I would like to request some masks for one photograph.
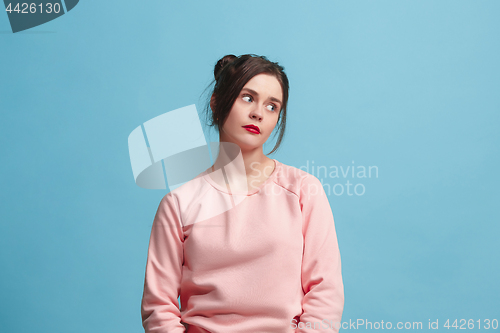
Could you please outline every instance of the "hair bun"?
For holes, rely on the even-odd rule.
[[[217,81],[217,79],[221,71],[227,64],[231,62],[236,58],[238,58],[234,55],[230,54],[223,57],[218,61],[214,68],[214,77]]]

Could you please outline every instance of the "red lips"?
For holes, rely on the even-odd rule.
[[[241,126],[248,129],[251,129],[257,132],[258,133],[260,133],[260,131],[259,127],[251,124],[249,125]]]

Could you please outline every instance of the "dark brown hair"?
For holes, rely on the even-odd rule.
[[[286,112],[289,93],[289,82],[283,67],[276,62],[271,62],[264,56],[260,56],[253,54],[246,54],[238,57],[234,55],[226,55],[218,61],[214,68],[214,80],[211,84],[215,83],[212,95],[214,96],[213,111],[210,105],[210,97],[206,108],[207,117],[210,121],[209,126],[215,126],[220,133],[223,125],[236,99],[247,82],[257,75],[264,73],[275,76],[281,86],[283,94],[283,99],[278,121],[279,136],[274,148],[268,155],[277,150],[280,145],[284,135],[286,123]]]

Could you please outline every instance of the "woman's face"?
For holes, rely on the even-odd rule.
[[[232,142],[238,145],[242,151],[246,151],[261,147],[267,140],[277,124],[282,104],[283,97],[281,85],[275,76],[263,73],[255,76],[243,87],[235,101],[223,126],[220,139],[221,141]],[[248,130],[243,126],[254,125],[260,128],[258,132]]]

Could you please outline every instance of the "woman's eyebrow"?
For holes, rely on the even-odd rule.
[[[242,91],[245,90],[257,96],[259,96],[259,94],[255,91],[249,88],[243,88]],[[278,99],[276,98],[271,96],[270,99],[271,100],[280,104],[281,106],[282,102]]]

